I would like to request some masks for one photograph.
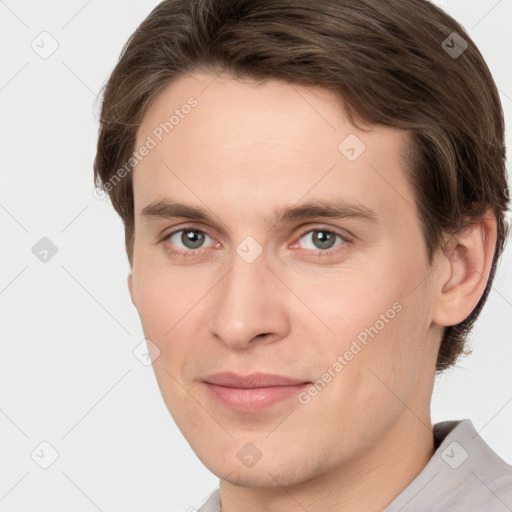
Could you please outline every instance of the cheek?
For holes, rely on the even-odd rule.
[[[401,294],[399,288],[387,278],[385,272],[379,273],[377,268],[363,272],[359,269],[344,271],[344,275],[338,278],[334,275],[324,278],[301,283],[301,298],[318,316],[328,331],[322,345],[316,345],[319,355],[325,352],[327,348],[336,355],[350,348],[352,341],[357,340],[364,346],[372,340],[384,338],[391,325],[399,320],[401,305]]]
[[[329,397],[337,401],[342,394],[349,402],[381,407],[377,404],[397,402],[390,388],[399,396],[405,398],[410,394],[421,366],[429,324],[429,291],[418,276],[428,275],[427,268],[420,262],[412,260],[402,262],[397,265],[391,257],[387,264],[368,266],[366,273],[352,271],[349,278],[332,280],[329,286],[323,284],[320,288],[312,285],[304,287],[304,300],[315,300],[316,310],[331,331],[320,343],[310,346],[312,360],[316,362],[314,371],[319,377],[329,370],[340,376],[335,379],[337,383],[331,388],[338,396]]]
[[[152,364],[162,392],[170,392],[175,393],[180,390],[175,389],[175,383],[171,376],[178,377],[178,370],[182,365],[182,361],[187,358],[187,347],[186,340],[180,335],[183,324],[186,319],[186,311],[184,307],[188,302],[183,293],[179,289],[162,279],[158,272],[140,273],[134,272],[134,288],[137,307],[145,338],[149,339],[158,349],[158,355]]]
[[[358,387],[360,391],[359,401],[366,404],[369,411],[380,411],[385,415],[384,410],[393,411],[397,414],[401,412],[405,404],[411,403],[417,390],[418,379],[421,379],[429,328],[427,291],[420,286],[416,291],[408,296],[409,290],[394,304],[398,306],[388,318],[388,322],[375,322],[372,329],[365,329],[364,333],[368,334],[367,344],[359,356],[359,380]]]
[[[328,355],[325,350],[319,351],[317,355],[324,364],[318,365],[318,378],[323,382],[325,376],[331,380],[306,407],[310,407],[318,413],[308,415],[311,427],[326,430],[325,424],[334,426],[326,429],[334,432],[342,423],[347,439],[352,439],[355,445],[365,445],[371,441],[368,437],[368,425],[374,425],[374,433],[389,427],[403,411],[404,403],[408,403],[414,391],[421,364],[422,345],[414,330],[416,315],[414,307],[407,302],[394,316],[387,324],[382,320],[383,324],[375,322],[375,314],[366,314],[362,324],[350,326],[351,333],[364,333],[365,344],[355,335],[340,336],[336,345],[331,344]],[[372,312],[387,312],[388,302],[365,303],[368,309],[374,308]],[[329,367],[335,376],[331,379],[328,374]],[[333,366],[341,361],[341,366]],[[357,324],[361,321],[360,315]]]
[[[193,306],[199,302],[204,292],[203,288],[198,286],[201,278],[188,271],[170,271],[169,265],[155,264],[141,257],[133,266],[133,285],[137,309],[147,336],[151,334],[159,338],[166,338],[170,336],[175,328]]]

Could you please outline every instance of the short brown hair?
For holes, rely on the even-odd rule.
[[[226,71],[235,77],[260,80],[275,79],[306,85],[319,86],[336,93],[351,119],[360,119],[409,131],[411,138],[409,179],[415,190],[418,211],[430,262],[438,249],[443,249],[443,235],[456,233],[490,209],[497,218],[498,238],[490,277],[480,301],[469,317],[460,324],[445,328],[437,362],[438,373],[451,366],[464,351],[465,340],[487,298],[508,231],[505,215],[509,201],[504,154],[504,118],[497,88],[482,55],[463,28],[442,10],[426,0],[165,0],[155,7],[125,44],[119,61],[104,88],[97,151],[94,167],[96,185],[102,187],[129,160],[134,150],[136,133],[145,113],[160,92],[180,76],[196,71]],[[116,185],[107,189],[113,205],[124,221],[126,248],[130,265],[133,261],[134,227],[134,206],[131,172]],[[459,50],[460,55],[449,52],[450,47]]]

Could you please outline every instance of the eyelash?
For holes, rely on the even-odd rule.
[[[317,232],[321,232],[331,234],[341,238],[343,242],[334,248],[333,249],[315,250],[306,249],[306,251],[311,252],[318,257],[325,257],[332,256],[337,253],[340,248],[351,242],[349,238],[341,233],[330,228],[318,227],[310,228],[300,233],[297,240],[293,245],[294,245],[303,237],[307,234]],[[164,242],[168,241],[173,235],[182,232],[190,231],[203,234],[209,237],[213,240],[213,238],[204,231],[191,226],[185,226],[166,234],[161,241]],[[200,248],[196,249],[191,249],[184,251],[177,251],[169,249],[171,255],[185,258],[197,256],[197,254],[207,248]]]

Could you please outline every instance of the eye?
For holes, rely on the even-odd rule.
[[[164,241],[169,241],[173,247],[178,247],[178,251],[171,250],[172,253],[190,253],[197,252],[196,250],[202,248],[206,238],[212,240],[207,234],[200,230],[189,228],[186,228],[172,232],[164,237]]]
[[[326,252],[334,247],[342,245],[348,242],[345,237],[339,233],[328,229],[316,228],[302,233],[299,240],[304,239],[309,242],[309,247],[302,245],[302,247],[319,252]],[[336,238],[340,239],[340,243],[336,244]]]

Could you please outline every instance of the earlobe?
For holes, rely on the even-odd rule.
[[[490,273],[497,240],[497,224],[494,215],[488,212],[481,218],[474,221],[462,232],[454,236],[450,241],[447,252],[443,257],[447,261],[450,270],[449,277],[440,283],[440,289],[433,316],[433,322],[442,326],[448,326],[455,325],[465,320],[471,313],[478,303],[485,289]]]

